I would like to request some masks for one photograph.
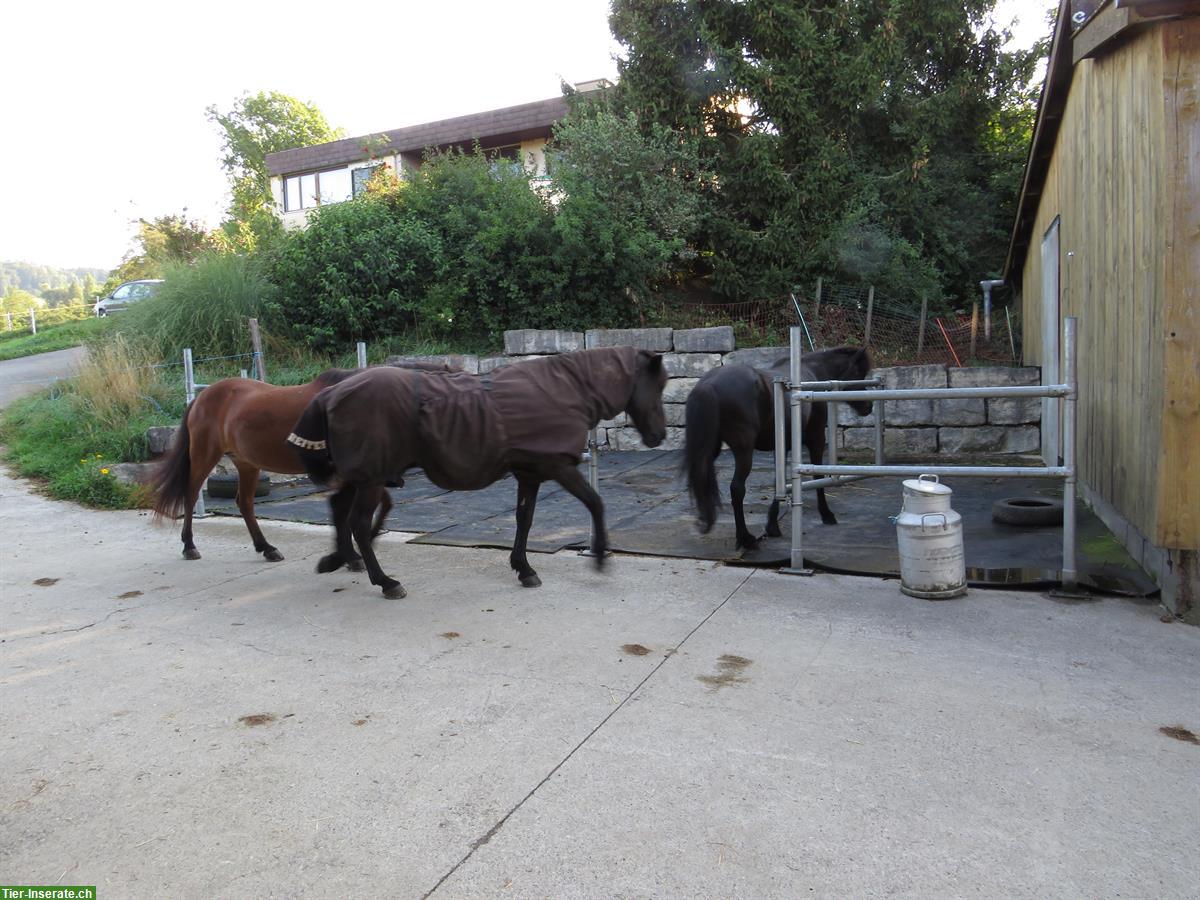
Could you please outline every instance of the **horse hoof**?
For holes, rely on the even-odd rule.
[[[738,539],[735,546],[735,550],[753,551],[758,549],[759,540],[749,536],[742,539]]]
[[[827,518],[822,517],[822,525],[837,525],[838,523],[837,519],[832,515]]]
[[[781,537],[782,533],[778,526],[767,526],[764,537]]]
[[[317,573],[323,574],[335,571],[343,565],[344,561],[336,554],[329,554],[321,558],[318,562],[316,569]]]
[[[346,568],[351,572],[361,572],[365,571],[365,564],[361,558],[348,561],[346,564]]]
[[[197,548],[191,547],[193,548],[188,548],[183,551],[183,557],[188,560],[197,560],[201,558],[201,555]]]
[[[388,587],[383,590],[383,596],[387,599],[402,599],[406,597],[407,593],[400,583],[395,583],[393,587]]]
[[[277,549],[272,547],[263,552],[264,560],[274,562],[283,561],[284,557]]]
[[[531,574],[520,578],[521,585],[528,588],[538,587],[542,585],[540,578],[535,574]]]

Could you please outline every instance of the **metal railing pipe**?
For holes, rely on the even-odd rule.
[[[781,502],[787,495],[786,449],[784,391],[784,379],[780,376],[774,376],[772,383],[772,393],[774,424],[774,440],[775,500]]]
[[[1077,374],[1076,369],[1077,337],[1077,318],[1067,317],[1064,324],[1063,344],[1065,379],[1071,390],[1061,402],[1063,406],[1063,443],[1064,467],[1067,471],[1063,491],[1063,562],[1061,575],[1063,591],[1076,592],[1078,577],[1076,555],[1076,433]]]
[[[940,477],[996,477],[1065,478],[1070,470],[1066,467],[1026,467],[980,466],[898,465],[842,465],[834,466],[801,464],[795,468],[799,474],[810,476],[856,475],[867,476],[913,476],[923,474],[934,474]]]
[[[799,391],[790,391],[792,461],[791,496],[791,571],[800,572],[804,570],[803,551],[803,504],[802,475],[800,471],[803,415]],[[790,383],[794,385],[801,382],[803,352],[800,326],[791,326],[790,331]]]
[[[875,400],[995,398],[1014,397],[1064,397],[1072,393],[1073,388],[1067,384],[1049,385],[996,386],[986,387],[883,389],[870,391],[870,399]],[[796,392],[803,402],[858,401],[865,399],[861,391],[816,391],[797,388]]]

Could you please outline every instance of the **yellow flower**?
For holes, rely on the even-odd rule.
[[[109,473],[109,469],[107,468],[102,468],[101,470],[101,474],[106,475],[110,474]]]
[[[96,459],[98,459],[102,458],[102,454],[98,453],[96,453],[95,456]]]
[[[85,464],[87,462],[86,459],[81,459],[80,462],[81,464]]]

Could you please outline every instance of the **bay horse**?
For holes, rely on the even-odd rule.
[[[172,445],[155,472],[151,483],[155,491],[154,516],[173,518],[185,514],[181,535],[184,559],[192,560],[202,558],[193,541],[193,509],[205,480],[224,454],[230,454],[238,473],[237,505],[256,549],[268,561],[282,561],[283,555],[264,538],[254,513],[254,497],[260,470],[303,476],[306,470],[287,437],[294,423],[314,396],[324,389],[357,374],[362,370],[330,369],[309,382],[296,386],[278,386],[244,378],[223,379],[204,388],[185,412]],[[375,526],[380,529],[392,502],[385,490],[379,499],[381,510]]]
[[[661,355],[626,347],[578,351],[521,362],[482,376],[381,368],[368,370],[319,392],[302,414],[289,437],[312,480],[339,486],[331,501],[338,549],[318,562],[317,572],[333,571],[354,557],[356,542],[371,581],[391,600],[407,596],[402,584],[384,573],[372,548],[371,513],[388,483],[400,479],[408,468],[421,467],[431,482],[447,490],[479,490],[511,472],[517,481],[516,534],[509,562],[524,587],[542,584],[525,553],[540,484],[554,480],[585,505],[592,517],[592,548],[597,566],[603,566],[607,541],[603,502],[577,468],[589,431],[601,420],[626,412],[648,447],[658,446],[667,435],[662,397],[667,378]]]
[[[774,410],[772,384],[774,376],[788,377],[791,359],[785,356],[764,370],[745,365],[721,366],[704,374],[688,396],[685,408],[685,445],[682,465],[696,509],[701,532],[708,534],[716,520],[719,492],[713,463],[726,443],[734,455],[734,472],[730,486],[736,533],[736,548],[754,549],[759,542],[746,527],[743,505],[746,480],[752,468],[754,450],[774,450]],[[802,381],[863,380],[872,367],[867,348],[843,346],[802,355]],[[803,404],[803,443],[813,464],[821,465],[826,444],[827,403]],[[769,506],[765,536],[780,536],[778,497]],[[823,524],[837,524],[836,518],[828,506],[823,488],[817,490],[818,507]],[[859,415],[871,414],[872,401],[852,402],[848,405]],[[785,443],[791,449],[790,404],[785,404]]]

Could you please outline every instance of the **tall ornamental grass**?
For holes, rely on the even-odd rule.
[[[135,304],[121,314],[121,331],[131,343],[139,345],[160,358],[176,358],[183,348],[191,347],[197,356],[231,355],[250,351],[250,338],[247,319],[268,317],[267,305],[275,290],[255,258],[232,253],[211,253],[190,264],[178,263],[167,267],[165,282],[154,296]],[[262,321],[264,328],[269,328],[270,322]]]

